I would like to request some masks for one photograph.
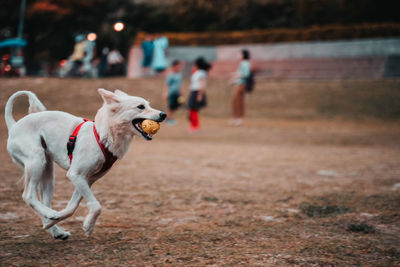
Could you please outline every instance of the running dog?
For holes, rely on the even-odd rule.
[[[162,122],[167,117],[164,112],[151,108],[148,102],[143,98],[131,96],[119,90],[113,92],[102,89],[97,89],[104,102],[95,117],[95,122],[85,120],[67,113],[59,111],[47,111],[35,94],[29,91],[18,91],[9,98],[5,108],[5,119],[9,135],[7,143],[7,149],[13,161],[24,169],[24,191],[22,196],[24,200],[42,219],[43,227],[56,239],[67,239],[71,234],[55,224],[73,215],[81,200],[85,198],[89,211],[83,224],[84,233],[89,236],[93,231],[96,220],[101,211],[101,206],[91,190],[91,185],[105,174],[116,160],[122,158],[127,151],[132,140],[135,135],[140,136],[147,140],[151,140],[152,136],[144,132],[141,127],[141,122],[146,119]],[[53,210],[51,206],[54,190],[54,162],[67,171],[67,176],[75,187],[73,194],[65,209],[58,211]],[[27,96],[29,100],[29,114],[16,122],[12,115],[13,105],[16,98],[23,95]],[[37,187],[39,187],[40,201],[37,196]]]

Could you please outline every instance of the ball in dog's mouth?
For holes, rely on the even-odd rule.
[[[141,124],[143,131],[147,133],[152,135],[157,133],[160,128],[160,124],[158,122],[151,120],[145,119]]]
[[[141,133],[144,138],[148,140],[152,140],[152,135],[156,134],[157,132],[160,128],[160,124],[157,122],[152,120],[144,119],[137,119],[132,121],[133,126]]]

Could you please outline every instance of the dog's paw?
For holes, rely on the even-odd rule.
[[[87,205],[90,210],[89,214],[87,215],[83,225],[83,229],[86,235],[89,236],[91,235],[94,229],[95,224],[97,219],[101,212],[101,208],[100,204],[96,201],[96,202],[87,203]]]
[[[83,225],[83,229],[85,233],[85,235],[89,237],[92,233],[94,229],[94,223],[89,220],[86,219]]]
[[[53,237],[54,239],[58,239],[67,240],[69,238],[70,234],[70,232],[66,231],[62,228],[57,226],[55,226],[48,230]]]

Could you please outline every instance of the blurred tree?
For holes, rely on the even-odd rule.
[[[233,30],[238,30],[275,27],[293,26],[296,22],[291,18],[295,17],[294,0],[277,0],[271,1],[249,0],[245,1],[219,0],[210,1],[208,0],[175,0],[173,4],[171,16],[176,28],[182,31],[210,31]]]
[[[122,52],[126,52],[130,44],[132,38],[141,27],[128,27],[131,25],[140,25],[147,15],[153,10],[145,5],[134,5],[130,1],[122,0],[115,0],[111,1],[103,0],[88,0],[84,1],[76,0],[37,0],[35,1],[28,1],[27,5],[24,35],[29,44],[25,51],[28,66],[28,70],[39,69],[36,65],[41,63],[42,61],[53,62],[69,56],[73,48],[75,35],[80,34],[85,34],[89,32],[95,32],[98,34],[97,47],[98,49],[105,45],[112,46],[117,46]],[[5,1],[5,7],[0,9],[0,25],[6,25],[6,27],[0,31],[0,38],[10,37],[4,33],[10,32],[10,35],[16,36],[17,18],[18,20],[19,1]],[[118,33],[113,30],[112,25],[118,20],[122,20],[129,26],[123,31]]]
[[[233,0],[172,0],[166,1],[100,0],[29,0],[27,6],[24,34],[29,43],[25,52],[28,63],[43,61],[55,61],[67,57],[72,51],[75,34],[93,32],[98,33],[97,47],[101,49],[105,45],[116,45],[125,55],[137,31],[159,32],[168,31],[219,31],[275,28],[280,27],[285,28],[308,27],[313,25],[336,24],[347,24],[369,22],[396,22],[400,21],[398,14],[400,7],[400,1],[382,0],[250,0],[243,1]],[[0,4],[0,39],[16,36],[20,0],[8,1],[2,0]],[[126,28],[121,32],[115,32],[111,26],[118,20],[124,21]]]
[[[353,0],[349,1],[343,0],[297,0],[296,11],[297,9],[298,25],[301,27],[314,25],[335,24],[345,24],[369,22],[396,22],[400,21],[400,17],[397,12],[400,8],[400,1],[384,0]]]

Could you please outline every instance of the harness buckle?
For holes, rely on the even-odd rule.
[[[70,161],[70,163],[72,162],[72,158],[73,152],[75,145],[77,137],[78,134],[81,127],[84,123],[88,121],[87,119],[84,119],[84,121],[78,125],[70,136],[67,143],[67,150]]]
[[[68,155],[72,155],[75,145],[76,140],[76,136],[71,135],[69,139],[69,142],[67,142],[67,147]]]

